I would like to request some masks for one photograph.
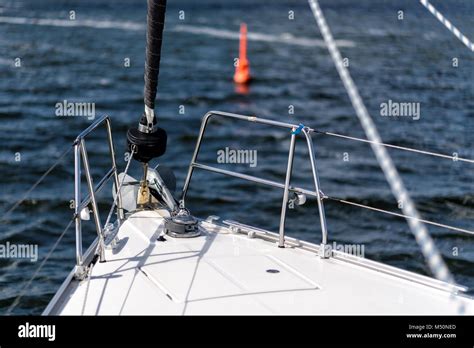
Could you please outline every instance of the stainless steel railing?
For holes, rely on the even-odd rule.
[[[194,169],[199,169],[234,177],[264,185],[280,188],[284,189],[280,218],[278,247],[285,247],[285,224],[288,201],[290,191],[316,197],[317,201],[322,235],[320,257],[327,257],[325,252],[327,243],[327,228],[323,201],[324,195],[320,189],[313,143],[311,136],[314,130],[308,127],[259,118],[254,116],[247,116],[216,111],[209,111],[203,118],[198,138],[191,162],[189,166],[187,175],[183,189],[180,204],[184,207],[187,193],[191,180]],[[204,135],[208,124],[211,117],[221,117],[262,124],[282,128],[290,129],[290,144],[288,156],[287,170],[284,183],[282,183],[236,172],[222,169],[200,163],[197,160]],[[306,140],[308,148],[315,190],[313,191],[293,186],[291,186],[291,181],[295,144],[295,139],[299,134],[303,134]]]
[[[104,237],[99,214],[96,197],[96,193],[99,192],[113,175],[115,184],[115,191],[119,186],[118,174],[115,157],[115,153],[112,135],[110,118],[107,116],[103,116],[92,124],[79,135],[74,142],[74,163],[75,177],[74,192],[75,222],[76,244],[76,275],[81,276],[84,271],[84,256],[82,248],[82,235],[81,212],[91,204],[97,236],[97,243],[99,258],[100,261],[104,261]],[[110,157],[113,165],[95,186],[91,175],[85,138],[103,124],[106,126]],[[86,178],[88,190],[88,194],[83,201],[81,195],[81,180],[82,176],[81,163],[81,158],[84,169],[84,173]],[[121,197],[117,194],[117,214],[119,223],[124,218]]]

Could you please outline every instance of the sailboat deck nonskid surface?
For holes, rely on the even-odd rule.
[[[81,314],[92,315],[101,314],[112,315],[159,314],[170,315],[193,314],[456,314],[456,308],[449,292],[371,269],[335,258],[321,259],[315,253],[299,247],[277,248],[273,242],[259,238],[248,238],[246,234],[231,233],[230,229],[207,223],[201,224],[201,237],[177,239],[165,235],[165,241],[157,240],[163,228],[163,220],[159,213],[151,211],[133,213],[124,223],[117,234],[119,241],[115,249],[106,249],[106,262],[95,264],[90,278],[82,281],[72,281],[51,308],[50,314],[76,315]],[[467,313],[473,313],[473,301],[463,297]]]

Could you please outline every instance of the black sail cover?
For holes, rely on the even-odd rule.
[[[152,109],[154,109],[157,91],[160,63],[162,42],[166,8],[166,0],[148,0],[147,29],[147,34],[146,38],[147,44],[146,51],[145,74],[144,76],[145,80],[144,99],[145,105]]]
[[[145,79],[144,98],[144,102],[147,107],[153,110],[155,106],[155,100],[157,92],[159,70],[160,64],[162,41],[166,7],[166,0],[148,0],[147,29],[147,33],[146,40],[147,42],[144,81]],[[159,127],[152,131],[148,132],[142,130],[139,126],[149,126],[145,113],[143,114],[138,128],[132,128],[128,130],[127,135],[128,149],[134,152],[133,157],[140,162],[148,163],[152,159],[163,155],[166,151],[167,135],[165,130]],[[156,125],[156,116],[151,124]]]

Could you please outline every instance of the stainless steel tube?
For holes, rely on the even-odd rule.
[[[296,134],[292,133],[290,142],[290,146],[289,150],[287,170],[285,180],[285,184],[284,189],[282,206],[280,219],[279,232],[279,240],[278,247],[283,248],[284,246],[285,223],[286,217],[286,212],[288,203],[289,189],[291,178],[293,163],[294,152],[295,146],[295,140]]]
[[[106,122],[107,131],[109,148],[111,157],[114,177],[115,189],[117,200],[117,217],[120,225],[121,221],[124,219],[124,215],[122,203],[122,198],[118,191],[119,187],[119,181],[117,168],[116,161],[115,152],[112,135],[111,123],[109,118],[106,118],[105,122]]]
[[[319,193],[317,194],[320,196],[320,188],[319,179],[316,167],[315,160],[315,156],[313,142],[311,137],[309,133],[306,129],[302,129],[304,134],[307,142],[310,159],[313,177],[315,187],[315,191]],[[322,234],[322,244],[325,245],[327,244],[327,228],[324,207],[322,198],[323,197],[318,197],[317,201],[318,205],[318,209],[320,217],[321,230]]]
[[[74,146],[74,169],[75,173],[74,194],[75,221],[76,247],[76,263],[78,267],[82,267],[83,263],[82,242],[82,238],[81,219],[80,215],[81,203],[81,169],[80,158],[81,154],[80,143],[76,143]]]
[[[97,204],[95,196],[94,189],[93,180],[90,171],[88,157],[84,139],[80,140],[80,144],[82,155],[85,173],[91,200],[92,207],[93,211],[94,219],[99,240],[98,242],[99,248],[99,259],[101,262],[105,261],[104,252],[104,242]]]

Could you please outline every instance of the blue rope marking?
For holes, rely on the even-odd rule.
[[[297,135],[301,133],[301,132],[305,126],[301,123],[297,126],[299,127],[297,128],[290,133],[296,135]]]

